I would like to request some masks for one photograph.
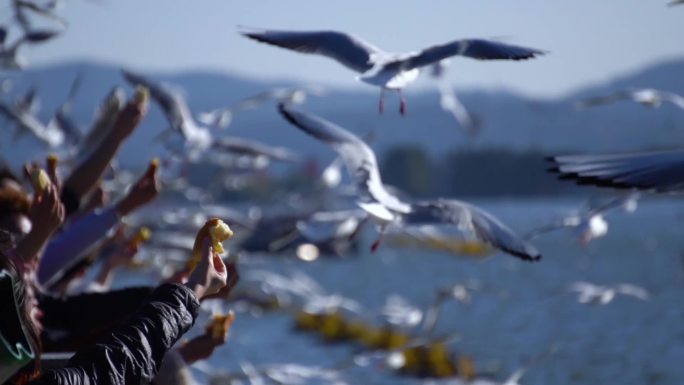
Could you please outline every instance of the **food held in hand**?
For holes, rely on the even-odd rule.
[[[156,172],[158,168],[160,163],[159,158],[154,157],[150,162],[150,168],[151,168],[153,173],[155,173]]]
[[[59,162],[59,158],[58,155],[54,154],[49,154],[47,157],[47,163],[48,169],[56,169]]]
[[[149,89],[145,87],[141,86],[137,86],[133,98],[133,103],[140,107],[141,109],[145,107],[146,107],[149,102]]]
[[[151,230],[147,227],[142,226],[144,227],[139,228],[137,232],[135,233],[130,242],[131,246],[137,247],[144,242],[148,241],[151,237]]]
[[[218,314],[213,316],[210,323],[206,329],[206,333],[211,335],[214,338],[227,338],[230,328],[235,318],[234,311],[230,311],[225,315]]]
[[[225,251],[223,247],[222,242],[229,239],[233,236],[233,233],[229,226],[219,218],[210,218],[199,231],[197,235],[194,243],[192,255],[187,265],[188,269],[193,270],[201,260],[202,254],[202,242],[206,237],[210,237],[212,245],[213,251],[220,254]]]
[[[35,191],[38,195],[42,194],[45,190],[51,183],[50,179],[46,172],[42,169],[38,168],[34,168],[30,173],[31,177],[31,182]]]

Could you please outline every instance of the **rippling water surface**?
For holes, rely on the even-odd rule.
[[[485,288],[476,293],[469,307],[454,302],[446,305],[437,330],[444,332],[459,331],[464,337],[452,345],[453,350],[473,358],[478,368],[499,370],[489,377],[501,380],[521,365],[552,347],[557,350],[553,356],[531,370],[522,380],[522,384],[684,384],[684,272],[680,255],[684,252],[684,201],[672,199],[652,199],[642,203],[634,214],[617,213],[609,217],[610,229],[607,236],[583,248],[565,231],[539,238],[535,243],[545,256],[540,263],[528,263],[501,254],[482,261],[462,259],[436,252],[382,248],[375,256],[365,252],[372,236],[368,233],[362,255],[343,260],[320,260],[308,264],[290,258],[254,257],[242,260],[244,273],[255,268],[287,273],[300,269],[315,278],[330,292],[337,292],[357,300],[370,309],[380,308],[389,294],[396,293],[416,304],[429,304],[437,287],[477,279]],[[293,362],[306,365],[330,365],[349,358],[355,350],[354,346],[325,344],[313,335],[292,332],[293,319],[287,314],[272,313],[257,317],[239,313],[229,340],[207,362],[219,372],[238,372],[241,361],[255,366]],[[575,200],[540,201],[475,201],[521,233],[578,206]],[[580,280],[600,284],[633,283],[650,290],[654,298],[647,302],[620,296],[607,306],[580,305],[574,296],[563,291],[567,284]],[[342,376],[349,384],[370,384],[423,383],[427,380],[406,379],[374,367],[344,372]],[[205,382],[206,376],[196,371],[197,378]]]

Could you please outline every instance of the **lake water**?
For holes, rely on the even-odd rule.
[[[281,273],[300,270],[313,277],[329,292],[355,299],[369,309],[378,309],[390,294],[398,294],[417,305],[427,305],[433,299],[436,288],[475,279],[482,283],[484,290],[475,293],[469,306],[453,302],[446,303],[438,328],[439,332],[460,332],[463,338],[451,345],[452,350],[473,358],[478,369],[495,371],[489,377],[503,381],[512,371],[553,347],[556,353],[530,370],[522,380],[521,384],[684,384],[684,271],[680,255],[684,252],[684,201],[669,198],[644,200],[634,214],[616,213],[608,217],[610,227],[608,235],[584,247],[568,232],[560,232],[539,238],[534,243],[545,255],[539,263],[529,263],[501,254],[482,260],[457,258],[443,253],[384,247],[375,255],[367,252],[373,234],[367,234],[361,255],[346,259],[320,259],[312,263],[304,263],[293,258],[251,257],[242,260],[243,275],[252,269],[266,269]],[[344,344],[326,344],[314,335],[293,331],[292,316],[275,312],[256,317],[241,312],[233,326],[229,342],[217,350],[207,363],[220,372],[238,372],[242,363],[248,362],[255,366],[290,363],[327,366],[349,358],[358,348]],[[582,202],[567,200],[473,202],[488,210],[521,233],[577,207]],[[575,296],[564,292],[563,288],[574,281],[586,281],[598,284],[632,283],[650,290],[653,298],[649,302],[621,296],[606,306],[579,305]],[[341,377],[349,384],[414,384],[428,381],[397,376],[390,371],[372,367],[342,372]],[[196,371],[197,380],[207,381],[206,374]],[[201,319],[193,332],[198,332],[206,323]]]

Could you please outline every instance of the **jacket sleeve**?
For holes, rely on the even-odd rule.
[[[43,314],[41,321],[44,328],[41,338],[43,346],[43,351],[77,351],[84,344],[90,344],[102,334],[111,332],[111,330],[133,314],[144,302],[154,288],[150,287],[136,287],[123,289],[102,293],[91,293],[68,296],[55,296],[50,294],[42,293],[38,295],[39,307]]]
[[[35,385],[40,384],[61,385],[100,384],[120,385],[148,383],[153,380],[161,364],[165,354],[173,345],[194,323],[199,307],[199,303],[193,292],[185,286],[176,284],[164,284],[157,288],[148,298],[146,302],[126,323],[116,330],[107,338],[92,347],[78,351],[65,368],[47,372],[37,381],[30,384]]]
[[[64,270],[78,262],[81,256],[105,237],[108,232],[121,221],[115,205],[113,205],[103,210],[94,212],[76,220],[48,244],[42,256],[38,273],[38,280],[43,285],[48,286],[60,277]]]

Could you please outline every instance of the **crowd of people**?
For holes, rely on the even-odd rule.
[[[32,384],[133,384],[145,383],[172,384],[188,383],[188,365],[209,355],[226,340],[226,335],[215,335],[209,330],[191,340],[176,344],[196,321],[201,301],[217,294],[228,295],[239,279],[235,263],[222,260],[209,239],[201,243],[201,261],[193,268],[188,267],[153,287],[134,287],[110,291],[111,273],[119,266],[130,263],[137,251],[137,244],[126,237],[122,219],[152,201],[159,193],[157,166],[154,161],[119,201],[111,202],[101,186],[102,179],[121,146],[144,118],[148,107],[145,100],[135,97],[121,109],[109,133],[61,181],[58,161],[53,158],[46,161],[44,173],[50,178],[46,186],[31,182],[31,177],[41,172],[40,164],[26,165],[24,175],[17,175],[8,169],[0,170],[0,307],[0,383],[17,385]],[[41,371],[41,352],[75,352],[63,368]],[[102,262],[93,282],[88,285],[78,285],[78,278],[97,260]]]

